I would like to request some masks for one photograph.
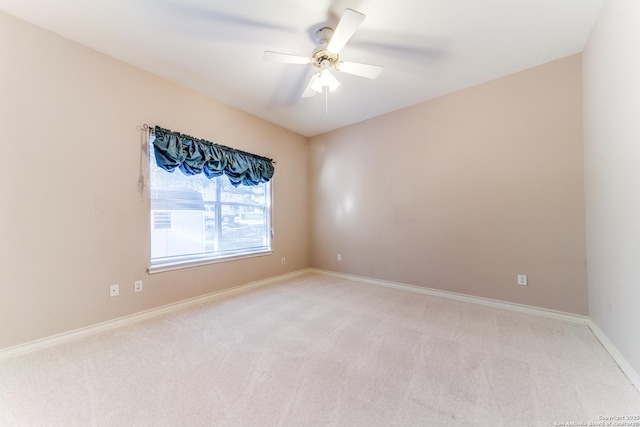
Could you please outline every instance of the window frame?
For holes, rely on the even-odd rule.
[[[154,210],[152,206],[151,195],[156,189],[153,185],[150,173],[149,182],[149,204],[150,232],[149,241],[149,262],[148,273],[150,274],[211,264],[271,255],[275,252],[272,250],[273,226],[273,180],[264,183],[266,194],[265,204],[260,206],[266,210],[265,229],[266,245],[255,250],[240,249],[227,251],[223,254],[213,255],[213,252],[205,252],[195,255],[173,256],[165,262],[160,261],[162,257],[157,257],[154,263],[151,250],[154,228],[156,224],[154,216],[158,211],[163,212],[158,209]],[[223,219],[221,206],[256,207],[256,205],[248,203],[226,201],[222,200],[222,185],[216,183],[216,201],[203,201],[204,206],[213,206],[215,217],[216,237],[220,238]],[[152,153],[149,165],[151,167],[158,167],[150,162],[155,161]],[[228,178],[224,175],[213,179],[223,180]],[[207,217],[206,212],[212,212],[205,209],[205,227]],[[173,172],[183,174],[180,170]]]

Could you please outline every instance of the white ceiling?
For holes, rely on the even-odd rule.
[[[129,63],[306,136],[312,136],[427,100],[581,51],[598,14],[606,0],[397,0],[391,1],[357,0],[225,0],[0,0],[1,10]],[[263,50],[270,50],[304,56],[311,55],[316,45],[313,35],[318,28],[336,23],[346,7],[365,13],[366,19],[339,56],[343,60],[381,65],[386,68],[376,81],[337,72],[341,86],[329,95],[327,114],[323,95],[302,99],[301,95],[310,77],[312,66],[262,62]]]

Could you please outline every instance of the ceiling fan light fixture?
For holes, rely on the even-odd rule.
[[[314,74],[313,78],[310,84],[311,89],[317,92],[321,93],[324,87],[328,87],[329,91],[333,91],[340,86],[340,83],[330,71],[329,69],[325,68]]]

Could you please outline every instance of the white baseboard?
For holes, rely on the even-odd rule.
[[[591,320],[589,320],[588,326],[621,369],[638,391],[640,391],[640,376],[637,371],[633,368],[601,329]]]
[[[480,297],[423,287],[388,281],[375,279],[323,270],[314,269],[310,269],[310,271],[321,274],[344,278],[358,281],[370,284],[409,291],[433,296],[451,299],[498,308],[514,311],[542,316],[587,325],[591,319],[586,316],[541,308],[502,301]]]
[[[0,349],[0,361],[6,359],[54,346],[60,344],[75,340],[101,332],[131,324],[140,321],[213,300],[268,285],[277,281],[287,279],[301,275],[309,271],[309,269],[304,269],[290,273],[242,285],[228,289],[185,300],[104,322],[73,330],[41,339],[11,347]]]

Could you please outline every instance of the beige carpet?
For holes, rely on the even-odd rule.
[[[0,362],[0,426],[484,426],[553,426],[563,422],[596,423],[601,417],[640,414],[640,396],[587,326],[314,274],[299,277],[59,346]]]

